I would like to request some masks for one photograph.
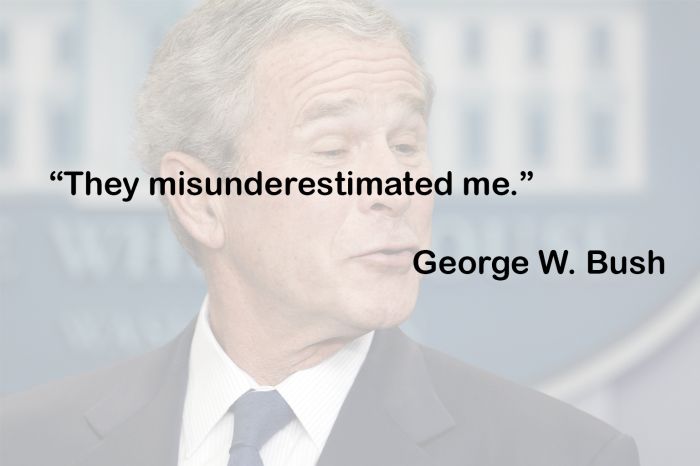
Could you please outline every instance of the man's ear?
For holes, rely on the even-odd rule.
[[[166,193],[167,201],[180,224],[189,234],[196,241],[202,246],[209,249],[221,249],[225,243],[224,213],[222,199],[218,196],[211,196],[204,193],[198,195]],[[201,161],[189,155],[179,152],[169,152],[162,157],[160,167],[160,176],[164,178],[170,177],[174,179],[177,187],[179,178],[186,180],[193,177],[201,179],[203,187],[205,178],[215,178],[217,175]]]

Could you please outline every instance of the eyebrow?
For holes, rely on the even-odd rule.
[[[324,118],[344,116],[358,109],[360,105],[358,101],[350,98],[339,100],[325,100],[312,105],[302,112],[302,115],[300,121],[300,125],[305,125]]]
[[[323,100],[310,106],[302,112],[299,125],[300,126],[306,125],[325,118],[341,117],[347,115],[360,108],[360,102],[352,98],[347,98],[340,100]],[[409,113],[416,113],[426,120],[428,117],[428,107],[425,99],[414,94],[404,93],[397,96],[396,101]]]
[[[428,121],[429,112],[429,108],[427,103],[425,99],[417,95],[405,93],[401,94],[397,97],[398,102],[407,110],[411,113],[416,113],[420,115],[424,120]]]

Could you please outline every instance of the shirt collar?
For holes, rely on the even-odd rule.
[[[329,358],[315,366],[295,373],[291,375],[276,387],[279,392],[290,406],[318,449],[322,450],[348,393],[368,353],[373,337],[374,332],[370,332],[352,341]]]
[[[199,313],[191,345],[187,391],[183,412],[183,437],[186,457],[190,457],[204,441],[208,435],[237,399],[249,390],[262,390],[277,389],[294,412],[298,420],[319,450],[323,448],[342,405],[369,351],[374,332],[370,332],[354,340],[330,357],[313,367],[294,373],[274,388],[258,385],[254,379],[231,360],[216,339],[210,326],[208,315],[208,298],[205,298]]]

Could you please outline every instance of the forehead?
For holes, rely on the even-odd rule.
[[[317,30],[298,33],[267,48],[259,55],[253,75],[257,94],[261,93],[271,99],[281,99],[298,110],[319,98],[331,96],[342,96],[360,99],[366,98],[369,92],[388,98],[394,95],[412,94],[418,97],[425,97],[424,80],[419,68],[408,51],[398,39],[390,38],[376,40],[360,39],[336,32]]]

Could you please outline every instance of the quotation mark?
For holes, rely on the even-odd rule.
[[[53,181],[57,181],[55,180],[62,181],[63,177],[63,172],[61,171],[55,172],[57,171],[52,171],[50,176],[50,180]]]
[[[534,178],[534,173],[531,171],[521,171],[520,174],[520,181],[530,181]],[[510,190],[511,195],[515,195],[518,193],[514,190]]]
[[[522,181],[530,181],[533,179],[534,175],[532,171],[521,171],[520,174],[521,178],[519,179]]]

